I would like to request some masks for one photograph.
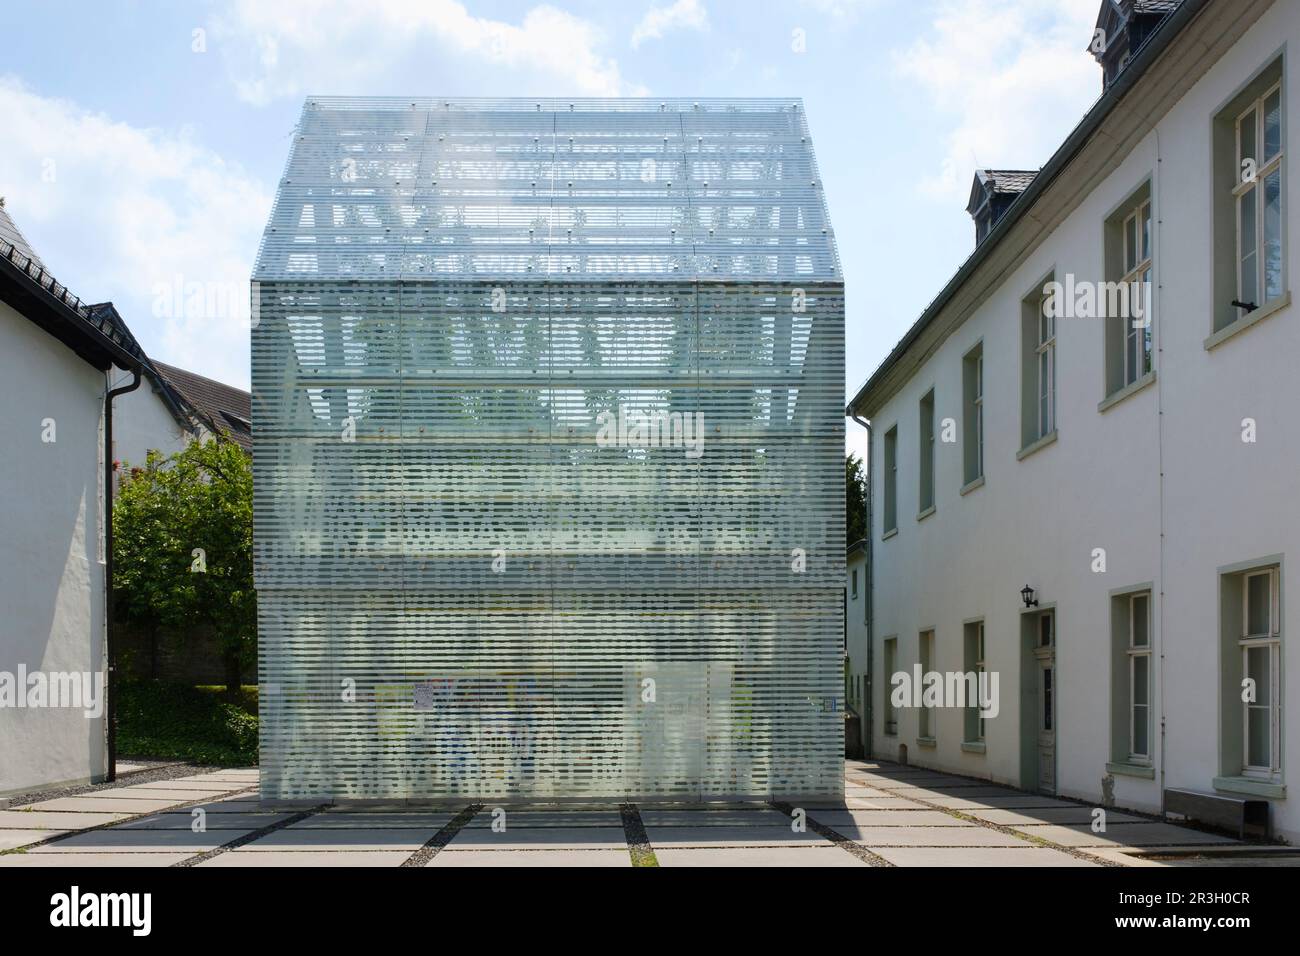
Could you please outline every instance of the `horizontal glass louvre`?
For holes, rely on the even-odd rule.
[[[843,286],[798,101],[574,101],[309,100],[258,261],[253,346],[255,520],[262,684],[263,794],[271,798],[407,799],[839,795],[842,785]]]

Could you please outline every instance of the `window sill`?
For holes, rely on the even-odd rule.
[[[884,541],[890,539],[898,534],[898,528],[895,527],[886,531],[882,535],[881,540]]]
[[[1154,779],[1155,773],[1154,767],[1150,765],[1136,764],[1124,762],[1108,762],[1105,766],[1107,773],[1115,775],[1149,779]]]
[[[967,753],[982,754],[986,754],[986,743],[982,741],[963,741],[960,746],[962,751]]]
[[[1117,390],[1100,402],[1098,406],[1098,412],[1103,413],[1133,395],[1143,390],[1156,381],[1156,373],[1153,369],[1130,384]]]
[[[1204,349],[1210,350],[1290,305],[1291,301],[1291,295],[1289,291],[1284,293],[1276,299],[1239,318],[1226,326],[1214,332],[1204,340]]]
[[[1218,791],[1269,798],[1282,799],[1286,797],[1286,784],[1276,784],[1241,776],[1215,777],[1212,781],[1213,788]]]
[[[1056,429],[1025,446],[1016,453],[1017,460],[1020,461],[1035,453],[1043,448],[1056,442],[1058,434]]]
[[[921,748],[934,749],[937,745],[936,738],[931,736],[927,737],[916,737],[916,745]]]
[[[936,505],[930,505],[930,506],[918,513],[916,520],[919,522],[935,513],[936,509]]]
[[[981,475],[961,487],[959,494],[964,496],[976,490],[985,484],[985,477]]]

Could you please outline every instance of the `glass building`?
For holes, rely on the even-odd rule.
[[[252,336],[256,567],[259,607],[263,798],[268,799],[780,799],[841,794],[843,733],[843,280],[800,100],[473,100],[316,98],[306,102],[255,267]]]

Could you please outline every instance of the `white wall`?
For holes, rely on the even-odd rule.
[[[30,671],[101,672],[103,668],[104,592],[99,533],[101,490],[101,410],[106,378],[60,342],[0,302],[0,450],[0,609],[0,669],[14,674],[21,663]],[[0,707],[0,793],[28,790],[47,785],[98,778],[105,772],[104,721],[86,717],[81,709],[13,709]],[[54,443],[42,442],[42,419],[55,420]]]
[[[845,581],[846,597],[846,651],[849,657],[850,691],[850,702],[863,719],[863,733],[866,733],[866,717],[865,698],[867,694],[865,677],[867,668],[867,630],[866,619],[867,597],[867,564],[865,548],[847,556]],[[857,591],[855,596],[852,585],[852,579],[855,572],[857,576]]]
[[[165,457],[182,450],[188,445],[190,435],[183,431],[161,397],[154,391],[153,384],[147,376],[142,376],[141,384],[136,390],[119,396],[115,399],[113,430],[114,459],[124,463],[122,467],[143,466],[149,450],[156,449]],[[119,370],[114,373],[113,388],[129,384],[132,376]]]
[[[938,713],[938,748],[923,751],[915,746],[917,712],[902,712],[898,738],[885,738],[876,719],[874,752],[889,757],[905,742],[912,762],[1019,785],[1019,591],[1027,583],[1057,608],[1057,763],[1060,794],[1100,801],[1110,753],[1110,591],[1154,581],[1154,634],[1165,659],[1155,678],[1156,779],[1113,778],[1116,804],[1158,811],[1164,786],[1210,790],[1219,769],[1219,567],[1282,553],[1284,688],[1300,687],[1300,616],[1286,599],[1300,591],[1293,565],[1300,548],[1300,513],[1294,489],[1300,472],[1300,374],[1300,315],[1292,305],[1210,351],[1202,345],[1211,330],[1211,117],[1286,45],[1300,50],[1300,7],[1279,2],[1215,64],[1130,155],[935,353],[897,395],[873,416],[873,463],[882,461],[883,435],[898,422],[898,534],[882,542],[883,493],[880,470],[874,467],[876,714],[890,685],[880,670],[882,641],[897,634],[900,670],[917,661],[919,630],[936,628],[937,670],[964,670],[962,622],[985,617],[988,667],[1001,673],[1001,713],[986,725],[987,753],[962,752],[963,715],[956,709]],[[1102,413],[1097,410],[1104,391],[1103,327],[1099,319],[1060,319],[1057,333],[1057,441],[1020,461],[1020,302],[1050,271],[1103,278],[1103,220],[1148,177],[1154,177],[1157,383]],[[936,418],[961,419],[961,357],[982,338],[985,370],[985,485],[962,497],[962,443],[937,445],[935,513],[918,523],[917,404],[927,389],[936,388]],[[1296,277],[1300,234],[1293,177],[1300,169],[1292,156],[1284,173],[1287,270]],[[1293,693],[1284,712],[1284,769],[1289,777],[1300,773],[1300,723]],[[1300,840],[1300,794],[1273,802],[1274,826],[1293,841]],[[1288,61],[1284,80],[1285,128],[1300,115],[1300,67]],[[1241,420],[1259,421],[1259,442],[1241,443]],[[1107,572],[1091,571],[1093,548],[1106,549]]]

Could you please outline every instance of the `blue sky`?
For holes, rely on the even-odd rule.
[[[216,0],[181,2],[55,0],[37,5],[8,4],[0,50],[0,189],[8,210],[52,272],[85,300],[113,300],[150,355],[244,387],[248,384],[246,290],[227,305],[223,292],[244,289],[303,99],[307,94],[498,95],[800,96],[804,99],[844,269],[848,307],[846,385],[852,390],[872,371],[972,250],[974,229],[963,209],[976,166],[1038,168],[1100,93],[1100,71],[1086,50],[1100,0],[789,0],[781,3],[668,0],[509,2],[502,0]],[[202,304],[162,292],[198,282],[208,293]]]

